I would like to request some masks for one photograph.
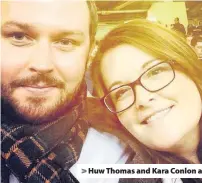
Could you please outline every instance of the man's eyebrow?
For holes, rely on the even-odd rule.
[[[81,31],[74,30],[76,31],[72,30],[66,30],[68,31],[63,30],[59,32],[58,31],[54,32],[53,32],[52,36],[54,39],[58,39],[70,36],[78,36],[82,38],[84,38],[84,33]]]
[[[7,21],[9,22],[5,22],[2,26],[3,27],[7,27],[14,26],[19,28],[23,30],[29,30],[34,28],[35,27],[26,23],[23,23],[15,21]]]
[[[2,26],[2,30],[4,27],[5,29],[11,27],[16,27],[22,30],[30,32],[35,33],[36,27],[32,25],[25,23],[23,23],[15,21],[7,21],[9,22],[5,22]],[[68,36],[79,36],[84,37],[84,33],[82,31],[74,30],[66,30],[62,29],[62,30],[59,29],[57,30],[52,33],[53,37],[57,39],[58,38],[60,38]]]

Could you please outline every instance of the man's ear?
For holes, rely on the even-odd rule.
[[[97,41],[96,40],[92,43],[91,44],[91,45],[88,57],[87,66],[87,70],[89,68],[93,60],[96,55],[98,47]]]

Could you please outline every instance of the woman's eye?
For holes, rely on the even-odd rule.
[[[115,95],[116,99],[116,100],[120,100],[126,93],[127,95],[128,90],[125,89],[121,89],[123,90],[118,90],[120,91],[116,92],[116,97]]]
[[[150,75],[154,76],[152,75],[156,75],[162,72],[160,69],[157,69],[152,71],[151,70]]]
[[[146,75],[147,77],[151,77],[160,75],[168,70],[166,69],[168,68],[158,67],[156,68],[154,68],[147,72]]]

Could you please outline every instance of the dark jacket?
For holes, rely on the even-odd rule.
[[[185,36],[186,32],[183,24],[177,23],[175,24],[174,25],[173,29],[184,34]]]

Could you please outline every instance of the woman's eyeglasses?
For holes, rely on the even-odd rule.
[[[135,89],[134,89],[136,85],[140,85],[145,89],[150,92],[156,92],[160,90],[161,90],[167,86],[173,81],[175,77],[175,73],[171,63],[167,62],[162,62],[155,65],[148,69],[143,73],[141,75],[137,80],[131,83],[120,86],[112,90],[103,97],[102,96],[101,100],[111,112],[116,113],[122,112],[124,111],[133,105],[136,99]]]

